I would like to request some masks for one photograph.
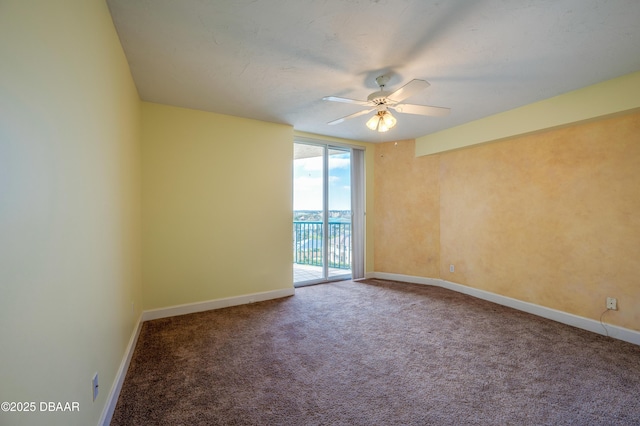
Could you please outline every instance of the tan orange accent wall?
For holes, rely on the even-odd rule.
[[[377,271],[443,279],[577,315],[598,320],[605,309],[605,298],[609,296],[618,298],[619,311],[606,312],[606,322],[640,331],[640,113],[623,116],[425,157],[412,158],[398,153],[411,150],[412,142],[382,144],[377,147],[375,172],[377,225],[375,262]],[[417,268],[416,260],[440,257],[439,271]],[[425,219],[434,217],[434,202],[439,205],[439,228]],[[439,202],[426,189],[439,186]],[[428,179],[435,167],[440,171],[437,179]],[[439,244],[426,243],[429,239],[438,238]],[[449,264],[455,264],[455,273],[449,273]]]
[[[436,278],[439,274],[439,182],[438,178],[439,164],[439,156],[415,157],[415,141],[403,141],[377,144],[375,148],[374,177],[374,208],[376,216],[375,231],[374,265],[377,272],[383,272]]]

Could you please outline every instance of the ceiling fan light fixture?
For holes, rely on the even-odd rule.
[[[389,111],[385,110],[383,111],[379,111],[367,121],[366,125],[369,129],[380,132],[386,132],[392,128],[396,125],[397,121]]]
[[[377,113],[368,120],[366,124],[367,127],[372,130],[377,130],[380,122],[380,117],[379,113]]]
[[[396,125],[397,121],[395,117],[388,111],[384,111],[383,115],[382,116],[382,120],[388,129],[392,128]]]
[[[382,121],[378,128],[378,132],[387,132],[389,129]]]

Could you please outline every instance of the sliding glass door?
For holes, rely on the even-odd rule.
[[[294,274],[294,283],[299,286],[333,280],[348,279],[352,277],[353,246],[352,205],[352,149],[325,144],[302,142],[295,142],[294,147],[294,220],[293,224]]]
[[[325,279],[324,268],[325,260],[324,237],[324,198],[325,194],[324,178],[325,164],[324,157],[325,147],[317,145],[294,143],[294,206],[293,219],[294,283],[310,283],[319,282]]]
[[[325,262],[326,270],[326,278],[331,279],[351,279],[351,273],[351,154],[349,149],[331,147],[327,147],[327,180],[326,184],[327,194],[327,212],[326,228],[327,232],[326,239],[327,262]]]

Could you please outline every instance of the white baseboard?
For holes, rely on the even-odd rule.
[[[232,297],[179,305],[163,308],[145,311],[143,313],[142,320],[146,321],[175,316],[234,306],[252,303],[291,296],[295,295],[295,289],[293,287],[282,289]]]
[[[296,293],[294,287],[278,290],[256,293],[240,296],[180,305],[164,308],[145,311],[141,314],[136,327],[130,339],[121,363],[117,373],[98,424],[102,426],[109,426],[115,410],[120,392],[133,355],[142,326],[143,322],[151,320],[221,308],[292,296]]]
[[[532,314],[589,331],[635,344],[640,346],[640,332],[622,327],[608,324],[603,324],[598,321],[516,299],[486,291],[440,279],[428,278],[397,274],[375,272],[366,274],[366,278],[375,278],[442,287],[448,289]]]
[[[115,410],[120,392],[133,355],[142,326],[142,314],[138,319],[137,324],[131,336],[125,351],[125,353],[117,372],[115,379],[111,388],[104,408],[98,424],[102,426],[109,426]]]

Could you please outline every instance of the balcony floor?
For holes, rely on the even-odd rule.
[[[293,263],[294,275],[294,283],[306,282],[307,281],[322,280],[323,276],[322,267],[318,266],[304,265]],[[330,280],[342,276],[346,276],[347,280],[351,275],[351,270],[333,268],[329,268],[328,274]]]

